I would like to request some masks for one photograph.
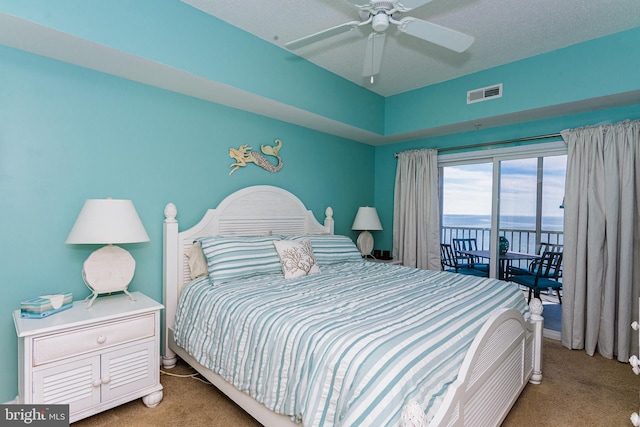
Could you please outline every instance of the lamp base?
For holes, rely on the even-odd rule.
[[[374,239],[371,233],[365,230],[361,232],[357,239],[356,245],[362,256],[365,257],[371,254],[374,246]]]
[[[135,270],[135,261],[129,252],[119,246],[109,245],[101,248],[93,252],[85,261],[83,265],[83,279],[86,285],[93,293],[86,307],[90,308],[99,294],[123,291],[133,300],[136,299],[126,290],[133,277]]]

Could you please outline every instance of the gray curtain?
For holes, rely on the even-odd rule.
[[[562,345],[572,349],[584,349],[591,356],[597,351],[605,357],[627,362],[631,354],[638,351],[637,334],[630,329],[631,322],[638,319],[638,299],[640,292],[640,120],[562,131],[562,136],[568,145],[567,174],[565,193],[565,217],[562,324]]]
[[[393,251],[394,258],[402,260],[403,265],[433,270],[440,270],[440,228],[437,150],[413,150],[399,153],[396,174],[394,200]]]

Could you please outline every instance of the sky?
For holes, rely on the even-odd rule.
[[[460,214],[491,215],[492,163],[477,164],[444,167],[444,181],[443,214]],[[501,197],[500,202],[502,214],[512,216],[535,216],[537,158],[501,161]],[[563,212],[559,207],[563,200],[566,168],[566,156],[544,157],[543,178],[543,216],[562,216]]]

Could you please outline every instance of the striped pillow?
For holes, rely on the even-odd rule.
[[[285,239],[296,240],[309,239],[312,245],[317,264],[321,266],[343,262],[362,262],[363,259],[359,251],[353,242],[349,237],[340,235],[302,235],[300,236],[290,236]]]
[[[283,274],[279,256],[272,241],[280,239],[271,236],[257,237],[233,237],[211,236],[198,239],[201,243],[202,250],[207,260],[207,266],[211,283],[215,285],[237,279],[263,274]]]

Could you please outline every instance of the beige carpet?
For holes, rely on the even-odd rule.
[[[545,339],[544,350],[543,381],[540,385],[528,384],[503,425],[508,427],[533,426],[549,427],[568,426],[630,426],[629,415],[638,410],[640,378],[632,373],[630,365],[606,359],[598,355],[590,357],[582,351],[571,351],[564,348],[556,341]],[[146,408],[140,399],[75,423],[73,427],[124,426],[177,426],[240,427],[260,425],[214,388],[191,378],[179,378],[162,374],[161,379],[164,389],[164,399],[156,409]],[[170,372],[184,374],[192,372],[189,367],[181,363]]]

